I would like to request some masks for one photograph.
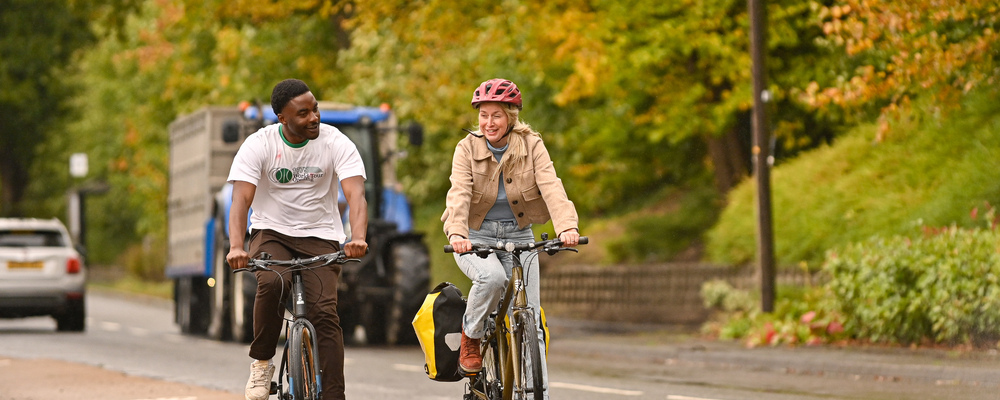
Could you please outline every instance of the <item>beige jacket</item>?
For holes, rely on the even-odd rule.
[[[528,158],[517,170],[513,170],[518,163],[507,163],[503,175],[508,200],[519,227],[523,229],[531,224],[540,224],[552,220],[556,235],[568,229],[578,228],[578,216],[573,202],[569,200],[561,181],[558,177],[546,148],[541,138],[534,135],[524,135]],[[446,208],[441,218],[446,236],[458,234],[468,239],[470,229],[479,229],[487,213],[496,201],[498,192],[499,164],[487,146],[487,139],[468,135],[456,147],[450,179],[451,185],[446,197]]]

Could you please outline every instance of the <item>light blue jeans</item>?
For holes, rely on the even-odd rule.
[[[485,335],[485,322],[489,314],[496,309],[505,291],[512,273],[513,255],[505,252],[497,252],[484,259],[472,254],[463,256],[455,254],[456,263],[462,271],[473,283],[467,298],[467,306],[463,321],[463,331],[469,338],[480,339]],[[525,288],[528,305],[534,310],[536,325],[535,329],[540,348],[545,396],[547,400],[547,374],[544,335],[541,326],[539,265],[537,256],[531,256],[529,261],[528,254],[522,254],[521,260],[524,272]],[[520,230],[515,222],[486,220],[478,230],[470,230],[469,239],[474,244],[493,244],[499,241],[508,242],[533,242],[535,238],[530,226]]]

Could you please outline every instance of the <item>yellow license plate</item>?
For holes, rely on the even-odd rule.
[[[27,262],[22,262],[12,261],[8,263],[8,269],[43,269],[43,262],[39,261]]]

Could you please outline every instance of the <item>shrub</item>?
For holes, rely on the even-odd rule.
[[[819,287],[800,287],[780,286],[774,313],[762,313],[756,301],[756,297],[746,290],[734,288],[725,281],[713,280],[703,284],[701,294],[707,308],[714,310],[713,319],[703,326],[703,332],[721,339],[740,339],[747,347],[784,345],[814,345],[841,341],[849,336],[843,327],[840,315],[831,311],[826,289]]]
[[[996,229],[994,213],[991,207],[985,219],[989,226],[985,228],[923,228],[923,234],[913,238],[903,236],[879,237],[847,246],[843,250],[830,253],[824,267],[831,278],[827,285],[833,296],[834,308],[848,317],[846,325],[860,337],[874,341],[905,344],[928,342],[947,344],[969,344],[977,346],[995,346],[1000,335],[1000,235]]]
[[[164,271],[166,259],[166,247],[163,242],[162,238],[147,236],[141,244],[131,245],[126,248],[119,257],[120,264],[124,265],[129,277],[150,281],[162,281],[165,277]]]

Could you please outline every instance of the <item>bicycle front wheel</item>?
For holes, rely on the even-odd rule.
[[[292,395],[293,400],[318,400],[321,389],[319,373],[317,366],[317,349],[313,327],[307,324],[293,324],[289,341],[289,391]]]
[[[521,387],[515,387],[515,399],[524,400],[543,400],[544,394],[544,387],[541,356],[537,334],[537,328],[533,314],[530,310],[515,314],[518,322],[518,327],[515,333],[517,337],[516,344],[519,348],[511,349],[520,355],[518,368],[521,379]]]
[[[485,347],[483,356],[482,369],[473,381],[472,386],[473,392],[478,394],[472,398],[492,400],[502,400],[503,385],[502,382],[502,361],[500,357],[500,349],[498,348],[497,337],[491,339],[487,339],[489,344]]]

